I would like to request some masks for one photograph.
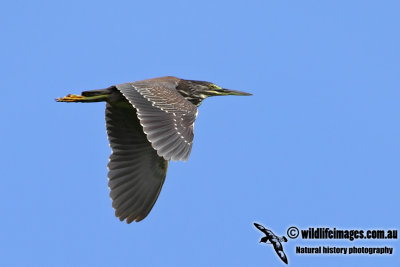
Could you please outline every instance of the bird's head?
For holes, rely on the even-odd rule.
[[[177,89],[184,97],[195,105],[199,106],[204,99],[211,96],[237,95],[238,96],[248,96],[253,94],[245,92],[233,90],[225,89],[213,83],[204,81],[186,80],[180,80]]]

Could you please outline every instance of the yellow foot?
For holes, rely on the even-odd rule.
[[[77,102],[84,99],[86,97],[79,95],[68,94],[68,95],[62,98],[57,98],[56,101],[59,102]]]

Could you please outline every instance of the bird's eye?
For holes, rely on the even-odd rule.
[[[223,89],[221,87],[214,84],[210,84],[210,88],[213,89]]]

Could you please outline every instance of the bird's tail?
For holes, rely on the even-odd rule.
[[[83,91],[81,95],[68,94],[68,95],[62,98],[57,98],[56,101],[59,102],[87,102],[85,103],[92,102],[98,102],[107,101],[108,98],[113,91],[113,87],[110,87],[110,88],[94,90],[87,91]]]

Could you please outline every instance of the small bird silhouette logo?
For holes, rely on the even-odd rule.
[[[288,264],[288,261],[286,256],[283,250],[283,247],[281,242],[286,242],[288,241],[286,237],[285,236],[279,237],[272,232],[272,231],[257,223],[254,223],[254,224],[258,230],[262,231],[265,235],[265,237],[262,237],[260,241],[261,242],[268,244],[272,244],[276,252],[281,259],[284,263]]]

